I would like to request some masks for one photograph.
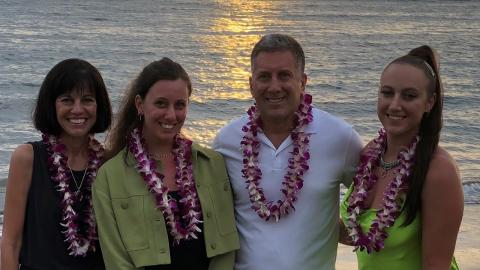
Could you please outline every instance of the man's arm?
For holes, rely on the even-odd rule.
[[[349,138],[347,142],[345,142],[346,148],[343,170],[343,174],[341,180],[341,181],[347,188],[351,185],[354,175],[355,175],[358,162],[363,145],[361,138],[357,132],[352,128],[350,132]]]

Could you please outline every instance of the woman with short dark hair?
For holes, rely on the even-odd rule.
[[[25,269],[43,270],[105,269],[98,244],[92,203],[91,186],[95,179],[97,170],[103,160],[103,146],[94,138],[94,134],[106,131],[111,124],[111,109],[109,97],[103,80],[98,70],[88,62],[80,59],[67,59],[57,64],[49,72],[43,82],[39,92],[33,116],[34,127],[42,133],[43,140],[20,145],[14,151],[11,158],[6,194],[4,227],[2,243],[1,265],[4,270]]]

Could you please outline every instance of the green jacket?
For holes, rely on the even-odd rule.
[[[107,269],[118,270],[141,269],[145,266],[167,264],[171,264],[167,229],[162,212],[156,209],[154,197],[148,190],[143,179],[134,166],[135,162],[134,157],[129,153],[125,162],[125,148],[120,153],[105,163],[99,170],[93,186],[93,202],[102,252]],[[193,144],[192,149],[192,163],[194,171],[194,177],[203,215],[205,243],[207,256],[211,259],[209,270],[222,270],[233,269],[235,250],[239,248],[239,241],[234,216],[232,192],[222,156],[212,150]]]

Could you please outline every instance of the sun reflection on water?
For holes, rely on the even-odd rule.
[[[250,53],[253,46],[265,29],[266,24],[270,23],[260,11],[268,11],[270,15],[275,4],[271,2],[261,1],[245,1],[234,0],[230,1],[215,1],[219,11],[216,15],[209,20],[209,32],[200,34],[194,37],[199,43],[203,45],[204,53],[210,55],[196,74],[198,80],[203,84],[208,85],[208,89],[202,90],[202,96],[197,96],[196,101],[204,101],[211,98],[225,100],[247,100],[251,98],[248,81],[250,74]]]
[[[229,122],[227,120],[209,119],[205,120],[190,120],[185,126],[182,130],[182,133],[186,135],[189,138],[194,138],[194,141],[199,144],[205,146],[209,146],[220,128]]]

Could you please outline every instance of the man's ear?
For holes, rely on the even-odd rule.
[[[250,92],[253,98],[254,95],[253,94],[252,80],[252,77],[249,77],[249,84]]]
[[[306,74],[304,72],[302,75],[301,81],[302,85],[301,88],[302,86],[302,90],[304,93],[306,85],[308,78]]]

